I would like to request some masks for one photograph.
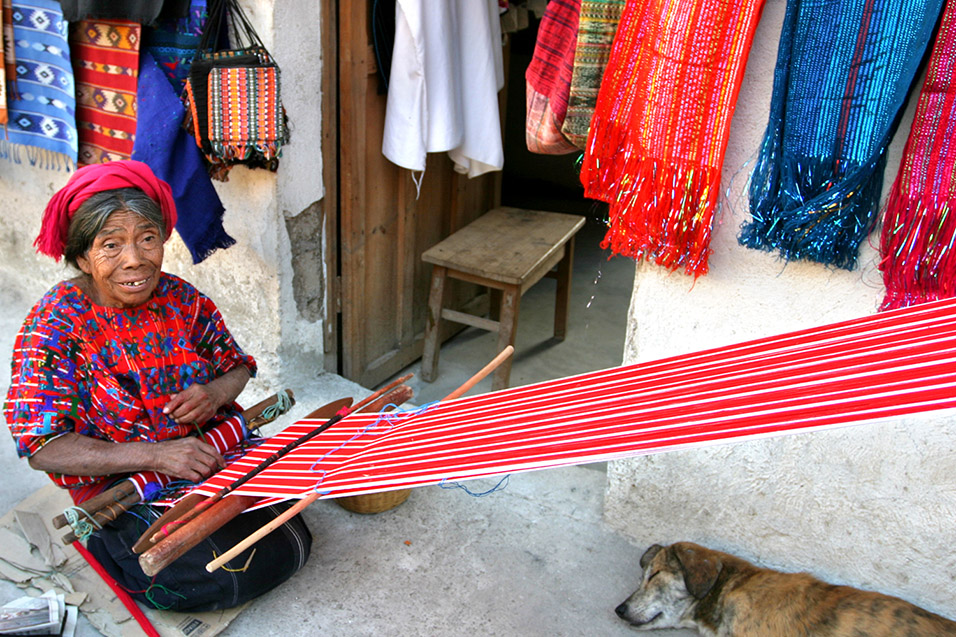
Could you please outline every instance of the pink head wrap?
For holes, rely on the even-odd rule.
[[[39,235],[34,243],[37,251],[52,257],[58,261],[63,255],[71,219],[82,203],[95,194],[104,191],[131,187],[139,189],[158,204],[162,212],[168,238],[175,226],[177,217],[176,209],[170,186],[164,181],[156,177],[147,164],[133,160],[123,160],[83,166],[73,174],[65,186],[52,196],[45,209]]]

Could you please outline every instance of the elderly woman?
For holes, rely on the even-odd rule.
[[[238,347],[213,302],[184,280],[162,272],[164,245],[176,222],[176,212],[169,186],[140,161],[120,161],[81,167],[48,204],[36,244],[38,251],[74,266],[81,274],[57,284],[32,308],[14,344],[11,384],[3,411],[21,456],[28,457],[31,468],[45,471],[79,503],[130,476],[145,499],[172,480],[200,481],[224,466],[223,452],[249,435],[235,400],[256,371],[255,361]],[[301,519],[295,517],[257,546],[258,556],[245,554],[235,561],[246,568],[205,572],[204,564],[280,514],[274,507],[241,515],[153,578],[146,577],[130,549],[159,512],[143,505],[90,536],[86,547],[114,578],[136,598],[160,608],[197,611],[232,607],[264,593],[290,577],[307,560],[312,538]]]

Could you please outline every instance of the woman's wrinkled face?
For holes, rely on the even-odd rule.
[[[120,209],[109,216],[87,252],[76,260],[80,269],[92,279],[94,302],[103,306],[125,308],[141,305],[149,299],[159,280],[164,253],[162,236],[158,227],[136,213]]]

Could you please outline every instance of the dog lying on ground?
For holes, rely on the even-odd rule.
[[[696,628],[703,636],[714,637],[905,637],[956,636],[956,623],[897,598],[844,586],[829,585],[805,573],[785,573],[757,567],[742,559],[688,542],[679,542],[666,547],[652,545],[639,560],[644,573],[641,586],[616,609],[616,614],[640,630],[664,628]]]

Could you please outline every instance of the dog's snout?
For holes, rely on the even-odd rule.
[[[626,602],[619,604],[619,606],[615,609],[615,613],[621,618],[626,618],[627,606]]]

